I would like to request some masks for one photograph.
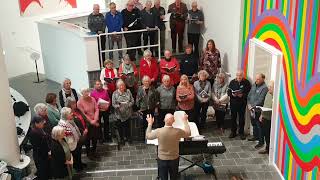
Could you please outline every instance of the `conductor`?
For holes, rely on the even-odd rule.
[[[179,142],[181,138],[186,138],[191,135],[191,131],[188,122],[188,116],[185,112],[182,119],[184,125],[184,129],[174,128],[172,125],[175,120],[173,115],[169,113],[170,114],[166,114],[164,121],[165,121],[165,126],[152,131],[152,125],[154,122],[154,118],[149,114],[147,117],[148,125],[146,133],[146,138],[150,140],[158,139],[158,168],[159,176],[161,180],[168,180],[168,174],[170,174],[170,180],[178,180],[179,154]]]

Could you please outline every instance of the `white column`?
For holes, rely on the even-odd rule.
[[[0,103],[0,155],[0,159],[8,163],[8,165],[16,167],[19,163],[20,156],[17,136],[16,129],[16,125],[14,116],[10,97],[8,77],[6,69],[1,41],[0,37]]]

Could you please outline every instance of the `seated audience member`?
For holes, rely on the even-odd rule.
[[[171,85],[176,86],[179,84],[180,76],[180,65],[178,61],[175,57],[173,57],[170,51],[171,50],[165,50],[165,57],[162,59],[161,60],[159,66],[160,66],[161,80],[163,76],[166,75],[170,76],[171,84]]]
[[[154,3],[154,7],[152,9],[153,13],[155,13],[156,17],[156,26],[160,29],[160,45],[161,55],[165,54],[164,53],[165,47],[165,29],[166,29],[164,20],[166,12],[164,8],[161,5],[161,4],[160,0],[155,0]],[[159,43],[158,40],[158,33],[156,33],[156,35],[155,39],[156,43]],[[158,56],[158,50],[156,47],[156,56]]]
[[[181,56],[180,57],[180,73],[183,74],[187,75],[192,84],[197,78],[198,64],[198,59],[192,51],[192,45],[188,44],[185,49],[185,54]]]
[[[104,16],[101,12],[100,14],[100,8],[99,4],[94,4],[93,7],[93,11],[88,17],[88,27],[91,32],[97,34],[103,34],[105,31]],[[101,49],[104,50],[105,50],[106,37],[107,36],[104,35],[100,36],[101,44]],[[105,53],[102,53],[102,57],[99,56],[99,63],[105,60]],[[98,42],[98,51],[99,49],[100,50],[100,45],[99,41]],[[100,51],[99,52],[99,54],[100,56]],[[99,38],[97,39],[99,40]]]
[[[32,119],[32,126],[31,130],[29,134],[29,138],[32,145],[33,151],[33,157],[37,171],[36,173],[37,179],[41,180],[45,180],[49,179],[50,174],[49,157],[51,153],[50,149],[51,139],[50,134],[48,134],[44,131],[44,127],[47,121],[39,116],[34,116]]]
[[[147,126],[146,120],[145,122],[144,119],[146,119],[147,114],[152,114],[150,115],[154,116],[155,109],[157,105],[157,94],[155,89],[152,85],[151,87],[151,82],[150,77],[146,76],[145,75],[142,79],[142,84],[138,89],[136,100],[136,104],[139,110],[142,114],[143,120],[143,126],[144,130]]]
[[[140,10],[136,8],[134,8],[134,0],[128,0],[127,5],[126,3],[126,8],[121,11],[121,12],[123,19],[123,30],[126,31],[140,30],[141,29],[140,14]],[[130,47],[134,47],[141,46],[141,32],[138,32],[134,33],[128,33],[124,34],[124,35],[128,49]],[[142,52],[140,48],[138,49],[132,49],[127,51],[131,60],[136,60],[136,51],[138,51],[138,53],[142,55]]]
[[[68,143],[65,140],[65,130],[63,127],[59,126],[55,126],[52,130],[52,136],[51,157],[51,172],[52,178],[57,179],[65,179],[72,180],[72,175],[73,157],[70,150]]]
[[[170,77],[168,75],[164,75],[162,79],[162,84],[157,88],[158,98],[158,104],[159,116],[157,124],[157,127],[163,127],[164,125],[164,121],[165,115],[169,113],[173,114],[175,112],[176,106],[176,92],[175,88],[171,85],[170,81]]]
[[[96,156],[96,152],[97,142],[101,137],[101,132],[99,120],[99,109],[97,104],[94,98],[90,96],[90,90],[87,88],[85,88],[81,90],[81,95],[82,95],[77,103],[77,106],[81,112],[85,115],[88,122],[88,135],[86,145],[87,155],[90,157],[94,157]],[[89,147],[92,142],[92,148]]]
[[[109,5],[109,7],[110,11],[106,13],[105,19],[105,23],[108,30],[108,33],[121,32],[121,31],[123,24],[123,19],[122,15],[116,8],[116,3],[112,2]],[[114,45],[115,43],[117,44],[117,48],[120,49],[122,48],[122,34],[111,34],[113,35],[109,35],[108,38],[109,49],[114,49]],[[109,52],[109,59],[113,60],[113,52]],[[122,51],[118,51],[119,59],[119,60],[122,59]]]
[[[67,98],[70,97],[74,98],[77,102],[78,101],[78,97],[77,93],[75,89],[71,88],[71,80],[67,78],[63,81],[63,83],[62,88],[59,93],[59,99],[61,108],[64,107],[65,107],[65,103]]]
[[[215,82],[212,87],[212,93],[213,107],[215,111],[216,120],[217,124],[217,127],[220,129],[221,133],[224,133],[224,121],[228,103],[229,102],[229,98],[227,92],[228,87],[228,83],[226,81],[226,77],[225,73],[220,73],[217,75],[217,79]]]
[[[272,110],[270,111],[262,111],[261,116],[260,114],[259,120],[262,124],[263,134],[263,138],[265,139],[266,145],[265,150],[259,152],[259,154],[269,154],[270,138],[271,122],[272,114]],[[273,100],[274,82],[272,81],[270,81],[268,88],[268,92],[265,98],[264,103],[264,107],[272,109]]]
[[[204,22],[204,16],[202,11],[198,9],[198,6],[197,1],[193,1],[191,6],[192,8],[192,9],[188,11],[188,19],[187,17],[188,27],[187,31],[188,37],[188,43],[194,46],[194,53],[196,57],[199,57],[199,41],[201,32],[201,28]]]
[[[142,3],[139,2],[139,0],[133,0],[134,4],[134,8],[136,8],[140,10],[141,12],[143,10],[143,6]]]
[[[140,61],[140,78],[142,78],[145,76],[149,76],[151,80],[152,84],[153,85],[155,86],[157,82],[158,78],[159,70],[157,62],[152,56],[152,55],[151,51],[147,49],[147,50],[144,51],[144,56]]]
[[[48,93],[46,97],[47,109],[47,111],[48,119],[52,127],[56,126],[58,123],[60,119],[60,112],[57,103],[57,98],[56,94],[52,93]]]
[[[77,145],[80,139],[81,134],[80,131],[77,126],[73,120],[72,110],[70,108],[66,107],[65,107],[61,109],[61,118],[58,124],[58,126],[60,126],[64,128],[65,135],[65,139],[74,158],[74,165],[77,164],[77,165],[78,166],[80,162],[76,162],[76,158],[78,160],[81,155],[81,150],[77,149],[78,145]],[[76,167],[75,166],[76,170],[81,170],[77,167]]]
[[[77,103],[73,98],[69,97],[68,96],[66,103],[66,107],[70,108],[73,116],[73,120],[80,132],[80,138],[77,144],[76,150],[75,150],[73,154],[74,158],[74,168],[77,170],[84,170],[82,169],[88,166],[86,164],[82,162],[81,153],[82,147],[85,143],[87,138],[88,130],[88,126],[89,122],[87,122],[87,120],[85,116],[77,107]],[[75,155],[79,155],[80,156],[75,156]]]
[[[206,70],[209,74],[208,80],[209,80],[211,84],[213,84],[215,79],[215,77],[219,70],[217,69],[221,68],[221,59],[219,50],[216,48],[215,43],[211,38],[210,40],[208,40],[206,47],[203,51],[202,56],[200,59],[199,68],[203,70]]]
[[[41,117],[45,122],[43,130],[48,134],[51,135],[51,131],[53,127],[50,122],[48,118],[48,116],[47,105],[42,103],[37,103],[39,104],[36,104],[34,108],[35,116]]]
[[[251,86],[250,82],[246,79],[244,78],[244,74],[242,70],[239,70],[236,74],[236,78],[232,80],[229,84],[228,89],[228,95],[230,98],[231,119],[232,123],[231,128],[231,133],[228,138],[232,138],[236,137],[237,133],[237,117],[239,117],[239,132],[240,137],[242,140],[246,139],[245,134],[244,136],[245,117],[244,117],[247,104],[247,98],[249,91],[250,93]]]
[[[142,28],[144,29],[155,28],[156,24],[157,17],[155,13],[153,12],[151,8],[152,6],[152,2],[151,0],[147,0],[146,3],[145,7],[142,11],[141,9],[141,20]],[[155,43],[155,35],[157,31],[145,31],[147,32],[143,32],[143,38],[144,46],[147,46],[150,39],[150,45],[154,45]],[[151,52],[154,53],[154,47],[151,47]]]
[[[182,75],[180,79],[180,83],[177,88],[176,93],[176,99],[178,103],[178,109],[184,111],[188,114],[189,120],[193,122],[194,120],[194,105],[195,103],[194,90],[193,86],[189,83],[188,77],[186,75]]]
[[[152,131],[152,126],[154,122],[154,118],[150,115],[147,116],[148,127],[146,131],[146,138],[152,140],[157,138],[159,143],[158,148],[158,154],[157,152],[158,158],[157,157],[158,165],[158,170],[159,176],[161,180],[168,180],[168,173],[170,176],[170,180],[178,180],[179,158],[179,142],[181,138],[186,138],[191,135],[191,131],[188,122],[188,115],[185,114],[183,118],[184,130],[177,128],[173,128],[172,125],[175,120],[173,114],[167,114],[164,119],[165,125],[164,127],[156,129],[157,130]]]
[[[196,113],[195,114],[196,119],[195,119],[198,126],[202,128],[206,127],[205,126],[207,116],[207,112],[211,95],[211,85],[209,81],[207,79],[209,75],[205,70],[202,70],[198,72],[198,80],[194,82],[194,88],[196,96],[196,100],[195,109]]]
[[[103,117],[103,127],[104,141],[106,141],[111,142],[111,138],[109,134],[109,118],[110,110],[109,108],[111,104],[110,99],[108,93],[104,88],[103,90],[102,84],[100,80],[97,80],[95,83],[94,90],[92,91],[90,96],[94,98],[97,103],[99,110],[99,123],[101,124]]]
[[[265,79],[265,75],[261,73],[256,75],[256,79],[255,83],[251,86],[251,89],[248,95],[248,110],[250,111],[251,123],[253,127],[253,137],[248,139],[248,141],[257,141],[258,139],[259,143],[254,147],[257,149],[261,148],[264,144],[264,138],[262,132],[262,124],[259,120],[259,118],[261,114],[261,110],[257,109],[256,106],[263,106],[264,104],[265,97],[268,92],[268,88],[264,81]]]
[[[115,115],[117,119],[117,125],[120,137],[120,144],[124,145],[125,141],[124,137],[127,141],[131,143],[131,137],[130,128],[131,130],[130,123],[130,117],[132,116],[133,110],[132,106],[134,105],[134,100],[130,91],[130,90],[126,89],[125,83],[121,79],[117,81],[117,90],[113,93],[112,98],[112,107],[113,105],[115,111]]]
[[[116,84],[115,86],[117,79],[118,81],[118,74],[117,69],[113,67],[113,61],[111,60],[105,60],[104,63],[105,68],[102,69],[100,75],[100,79],[104,87],[108,92],[110,97],[115,90],[116,88]]]
[[[183,42],[185,26],[185,22],[187,18],[188,14],[188,10],[186,4],[182,2],[180,1],[182,0],[175,0],[175,2],[169,5],[168,9],[168,13],[172,13],[170,17],[170,25],[171,33],[172,45],[173,53],[176,53],[176,48],[177,34],[178,36],[178,44],[179,52],[183,52]]]
[[[119,67],[119,75],[121,79],[125,82],[127,89],[129,89],[134,97],[135,97],[136,91],[137,82],[138,76],[138,72],[135,63],[131,61],[129,56],[130,55],[126,54],[123,59],[123,61]]]

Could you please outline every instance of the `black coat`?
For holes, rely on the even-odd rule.
[[[50,150],[49,146],[50,144],[51,139],[50,137],[44,130],[36,128],[32,128],[29,135],[31,144],[32,144],[33,150],[33,155],[38,157],[39,158],[44,159],[48,159],[48,153]]]
[[[61,90],[60,89],[59,95],[59,99],[61,107],[61,108],[65,107],[65,103],[63,99],[63,93],[62,95],[63,91]],[[78,98],[77,93],[75,89],[71,88],[72,93],[76,101],[78,101]]]
[[[234,79],[229,83],[228,92],[227,90],[228,95],[230,98],[230,105],[246,105],[247,103],[247,98],[249,93],[251,89],[251,83],[246,79],[244,79],[240,82],[239,82],[235,79]],[[244,95],[240,98],[241,97],[233,97],[232,92],[232,91],[236,91],[234,90],[241,90],[243,94]]]
[[[65,153],[62,146],[58,141],[54,140],[52,140],[51,154],[52,158],[51,162],[52,167],[51,172],[52,177],[57,178],[63,178],[67,176],[68,176],[68,174],[67,165],[65,164],[66,160]]]
[[[129,31],[132,30],[137,30],[141,29],[141,22],[140,18],[141,18],[140,14],[140,10],[136,8],[135,8],[130,12],[126,9],[122,10],[121,12],[123,19],[123,28],[127,27]],[[134,24],[133,26],[129,27],[128,26],[135,21],[136,20],[138,20]]]
[[[180,56],[177,56],[177,60],[178,58],[180,62],[180,73],[188,76],[192,76],[197,73],[198,69],[198,59],[193,53],[189,55],[188,54],[184,54]]]

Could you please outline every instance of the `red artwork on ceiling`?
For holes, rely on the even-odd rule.
[[[20,13],[23,14],[31,3],[37,3],[41,9],[42,7],[43,9],[43,6],[40,1],[41,0],[19,0],[20,6]],[[76,0],[60,0],[60,2],[63,1],[67,2],[72,8],[76,8],[77,7],[77,3]]]

